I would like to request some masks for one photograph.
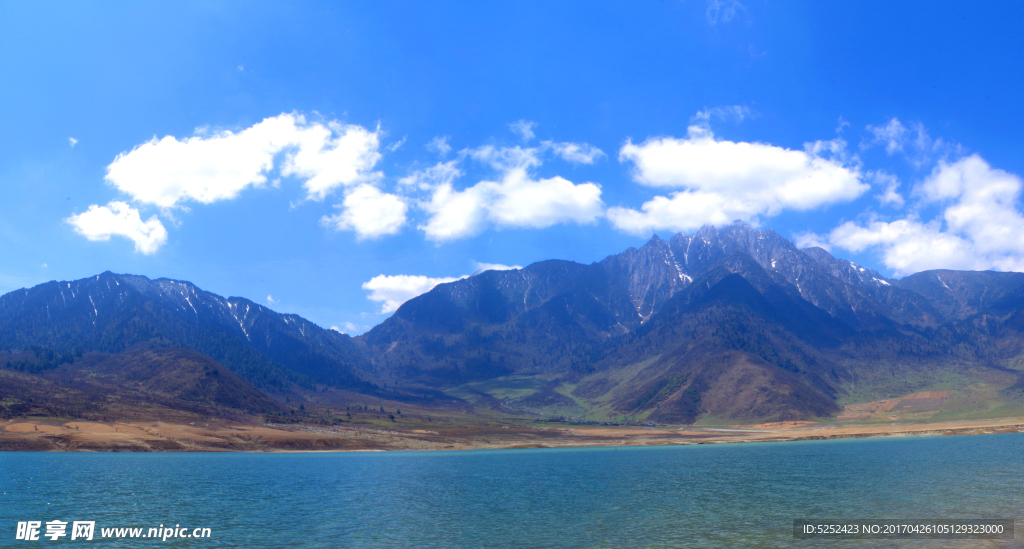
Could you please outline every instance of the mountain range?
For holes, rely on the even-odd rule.
[[[963,390],[964,399],[986,386],[986,407],[1018,406],[1024,389],[1024,273],[931,270],[896,280],[816,248],[801,249],[776,232],[738,223],[651,241],[589,265],[559,260],[540,261],[519,270],[489,271],[439,286],[403,304],[390,318],[355,339],[295,316],[277,313],[244,298],[216,296],[187,282],[108,273],[72,282],[52,282],[0,296],[0,364],[22,376],[53,376],[98,353],[106,359],[131,353],[132,361],[168,361],[167,349],[185,349],[226,368],[271,400],[248,399],[229,405],[240,411],[273,410],[289,392],[332,390],[430,406],[453,401],[496,413],[638,419],[667,423],[800,420],[835,416],[845,404],[892,398],[922,390]]]

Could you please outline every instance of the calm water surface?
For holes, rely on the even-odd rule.
[[[0,453],[0,547],[352,547],[361,548],[450,547],[622,548],[645,547],[1021,547],[1024,536],[1024,435],[1007,435],[627,448],[441,452],[254,454]],[[852,541],[830,543],[792,539],[792,519],[813,517],[880,518],[1016,518],[1019,531],[1014,542]],[[212,528],[212,539],[174,540],[14,541],[17,521],[95,520],[99,527],[157,527],[161,524]]]

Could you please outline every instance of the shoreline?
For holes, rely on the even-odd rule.
[[[659,427],[559,426],[514,423],[484,426],[413,428],[406,426],[384,429],[377,426],[333,426],[224,423],[202,425],[149,421],[106,422],[17,419],[0,421],[0,451],[110,452],[328,452],[612,447],[742,443],[936,436],[964,436],[988,434],[1024,433],[1024,416],[998,419],[937,422],[900,422],[866,425],[795,422],[719,427],[672,426]]]

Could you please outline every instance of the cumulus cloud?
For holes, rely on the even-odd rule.
[[[450,136],[436,136],[429,142],[426,145],[427,150],[434,152],[442,157],[446,156],[452,149],[451,145],[448,142]]]
[[[875,220],[863,225],[853,222],[847,222],[834,229],[829,236],[830,243],[855,252],[863,251],[869,248],[880,248],[882,252],[882,262],[899,276],[934,268],[971,269],[985,269],[985,264],[972,252],[970,242],[959,236],[943,231],[939,220],[923,223],[913,217],[889,222]]]
[[[707,107],[697,112],[691,119],[691,124],[708,130],[711,119],[715,119],[738,123],[746,119],[754,116],[754,112],[749,107],[738,105],[727,105],[725,106]]]
[[[429,239],[438,242],[453,240],[478,234],[488,225],[504,228],[544,228],[561,223],[593,223],[602,214],[601,188],[595,183],[575,184],[562,177],[536,178],[530,171],[541,165],[543,148],[501,147],[486,146],[464,152],[464,155],[490,166],[499,173],[497,180],[484,180],[462,190],[455,188],[454,181],[461,173],[455,162],[438,164],[429,170],[420,171],[402,180],[404,185],[415,185],[429,193],[429,198],[419,202],[419,207],[427,213],[428,219],[420,227]]]
[[[525,142],[532,140],[535,136],[533,129],[537,124],[535,122],[523,120],[519,120],[509,124],[510,130],[521,138]]]
[[[270,184],[277,186],[282,176],[301,180],[307,199],[320,201],[339,190],[344,190],[343,212],[321,220],[326,227],[355,231],[360,239],[396,233],[405,222],[406,205],[401,198],[380,191],[373,186],[383,175],[373,169],[381,158],[380,129],[371,130],[334,121],[309,121],[302,114],[285,113],[261,121],[238,132],[197,129],[194,136],[181,139],[171,136],[153,139],[117,156],[107,168],[106,181],[137,203],[159,207],[173,221],[175,208],[187,208],[189,203],[207,204],[236,198],[245,189],[267,185],[270,174],[276,170],[278,176]],[[127,236],[135,241],[138,250],[153,253],[166,239],[166,231],[155,216],[142,225],[138,212],[123,202],[114,202],[104,207],[93,205],[84,215],[69,217],[78,232],[92,239],[107,239],[111,233]],[[105,231],[118,218],[117,231]],[[392,150],[403,143],[404,139],[390,146]]]
[[[459,177],[464,174],[458,167],[459,160],[455,160],[447,162],[442,162],[428,168],[416,171],[410,175],[399,180],[399,187],[414,188],[421,190],[429,190],[443,184],[451,184]]]
[[[167,240],[167,230],[155,215],[143,222],[138,211],[122,201],[112,201],[105,206],[91,205],[85,212],[71,216],[65,220],[78,233],[92,241],[108,241],[113,235],[128,238],[134,242],[136,252],[147,254],[155,253]]]
[[[556,142],[546,141],[542,144],[552,149],[555,154],[567,161],[582,164],[592,164],[601,157],[605,156],[605,153],[598,148],[585,143]]]
[[[881,194],[875,196],[883,205],[891,205],[899,208],[905,204],[905,200],[903,196],[899,194],[898,189],[900,185],[900,181],[896,176],[880,170],[868,172],[867,175],[876,186],[884,187]]]
[[[71,147],[74,148],[78,141],[77,139],[73,137],[69,137],[68,139]]]
[[[903,149],[908,131],[908,129],[895,117],[883,126],[868,125],[867,130],[873,134],[873,139],[864,147],[881,144],[885,146],[886,154],[891,155]]]
[[[421,204],[421,208],[428,212],[429,220],[418,227],[425,232],[428,239],[439,242],[472,236],[482,231],[487,215],[486,206],[490,200],[486,189],[478,185],[462,191],[457,191],[451,183],[437,185],[429,200]]]
[[[919,122],[913,122],[906,125],[895,116],[884,125],[869,125],[865,128],[871,133],[872,138],[862,143],[860,148],[868,148],[872,146],[884,146],[887,155],[891,156],[897,153],[902,153],[911,164],[919,168],[933,161],[935,157],[962,152],[959,146],[950,145],[940,138],[932,138],[923,124]]]
[[[474,275],[487,271],[494,270],[500,271],[520,269],[523,267],[515,264],[511,266],[502,264],[490,263],[474,262]]]
[[[438,187],[423,207],[431,217],[421,228],[432,241],[452,240],[478,234],[488,221],[498,227],[519,228],[544,228],[561,223],[573,222],[583,224],[593,223],[602,212],[601,191],[599,185],[592,183],[574,184],[560,176],[544,179],[534,179],[523,169],[514,169],[505,173],[500,181],[483,181],[462,191],[456,190],[449,184]]]
[[[870,188],[863,182],[859,167],[846,156],[845,143],[840,139],[807,143],[803,152],[762,143],[738,142],[716,139],[710,129],[703,125],[692,125],[686,139],[667,137],[648,140],[638,145],[629,141],[620,149],[619,161],[634,163],[633,179],[643,185],[657,188],[680,189],[669,196],[658,196],[643,204],[639,210],[620,207],[609,208],[607,216],[616,228],[634,234],[647,234],[656,230],[686,231],[708,224],[723,224],[738,219],[756,222],[757,216],[773,216],[785,210],[801,211],[855,199]]]
[[[368,330],[371,326],[363,325],[358,325],[352,322],[344,322],[341,328],[333,324],[330,329],[343,334],[352,334],[362,332]]]
[[[872,219],[865,223],[847,222],[832,231],[828,239],[834,245],[856,252],[872,249],[880,251],[883,263],[899,275],[937,268],[972,269],[1024,270],[1024,218],[1017,207],[1023,185],[1020,177],[992,167],[978,155],[972,155],[951,163],[940,161],[930,175],[913,192],[927,205],[940,205],[942,214],[926,222],[914,214],[894,221]]]
[[[277,305],[280,301],[273,298],[271,294],[268,294],[267,299],[268,304],[273,305]]]
[[[438,285],[471,277],[486,271],[521,269],[519,265],[507,265],[495,263],[484,263],[473,261],[474,270],[473,274],[454,277],[429,277],[421,275],[378,275],[362,285],[363,289],[369,293],[367,299],[381,303],[379,313],[385,314],[394,312],[404,303],[410,299],[428,292]]]
[[[446,277],[436,278],[419,275],[382,275],[374,276],[370,281],[363,283],[362,288],[369,292],[368,299],[381,303],[380,313],[384,314],[394,312],[406,301],[429,291],[439,284],[451,282],[467,277]]]
[[[512,147],[499,147],[491,145],[486,145],[473,149],[468,149],[462,152],[475,160],[490,165],[494,170],[505,171],[516,169],[526,169],[542,166],[541,149],[516,146]]]
[[[278,164],[281,175],[301,178],[309,199],[322,200],[337,189],[372,181],[381,176],[372,170],[380,158],[380,131],[367,129],[357,125],[345,125],[335,121],[308,122],[303,115],[286,113],[262,121],[238,132],[198,130],[195,136],[179,140],[172,136],[151,140],[117,156],[107,169],[106,181],[136,201],[165,208],[178,207],[190,201],[206,204],[235,198],[246,188],[263,186],[267,181],[267,174]]]
[[[631,234],[644,235],[660,229],[667,229],[675,232],[684,231],[699,227],[705,224],[722,225],[736,219],[742,219],[752,217],[749,205],[743,201],[729,198],[720,194],[698,191],[683,191],[672,194],[671,197],[657,196],[643,204],[640,210],[620,207],[609,208],[607,212],[608,219],[617,229]]]
[[[827,242],[827,237],[811,232],[802,232],[794,235],[794,242],[798,248],[819,247],[829,251],[831,251],[831,245]]]
[[[337,230],[354,230],[358,239],[376,238],[386,235],[396,234],[406,222],[407,205],[403,199],[397,195],[385,193],[370,184],[363,184],[347,191],[341,207],[343,211],[333,216],[325,216],[320,220],[323,226]]]
[[[386,146],[385,149],[390,152],[394,152],[403,146],[407,140],[407,137],[403,137],[403,138]]]

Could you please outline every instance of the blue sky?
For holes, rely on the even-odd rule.
[[[112,271],[188,280],[222,295],[239,295],[356,334],[381,321],[403,299],[443,279],[467,275],[486,265],[516,266],[554,257],[589,263],[649,239],[740,218],[898,277],[927,268],[1024,270],[1024,217],[1020,212],[1024,36],[1016,26],[1024,9],[1012,2],[985,7],[937,2],[780,3],[759,1],[673,0],[658,2],[603,2],[59,3],[0,2],[0,255],[0,291]]]

